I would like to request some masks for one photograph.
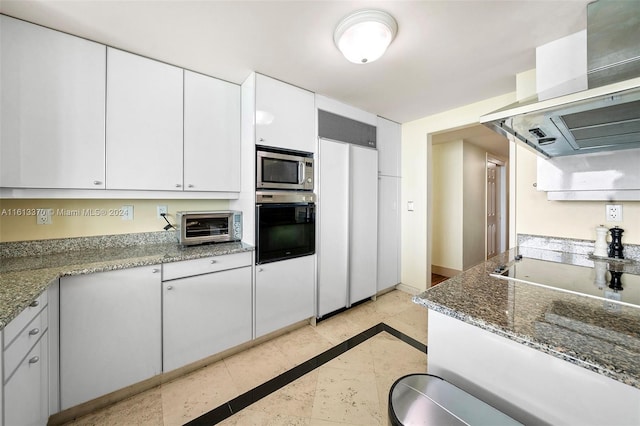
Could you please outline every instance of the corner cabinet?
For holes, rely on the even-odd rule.
[[[260,74],[256,74],[255,113],[255,122],[256,144],[261,145],[307,152],[314,152],[316,143],[315,126],[315,95],[311,92]]]
[[[184,191],[209,191],[240,192],[240,147],[240,86],[200,74],[185,70],[184,75]]]
[[[96,273],[88,275],[64,277],[60,279],[60,387],[61,409],[66,409],[152,377],[162,372],[161,351],[161,269],[159,265]]]
[[[81,189],[105,189],[105,92],[106,46],[2,15],[0,19],[0,37],[2,41],[0,82],[1,92],[0,119],[2,123],[0,141],[0,187],[26,188]]]
[[[251,340],[252,336],[252,254],[248,252],[166,264],[163,265],[163,356],[163,371],[167,372],[210,356]]]
[[[107,47],[107,109],[106,132],[106,171],[107,189],[126,190],[183,190],[183,69],[126,52]]]

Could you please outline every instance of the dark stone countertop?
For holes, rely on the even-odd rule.
[[[45,255],[0,258],[0,329],[2,329],[44,291],[52,281],[64,276],[78,275],[173,262],[244,252],[254,250],[253,246],[239,242],[224,243],[187,247],[181,247],[177,243],[147,244],[125,247],[109,247],[101,249],[75,250],[60,253]]]
[[[605,301],[511,280],[494,278],[489,275],[498,266],[512,262],[519,252],[526,252],[525,256],[585,266],[589,264],[589,257],[577,255],[566,256],[562,253],[535,249],[520,249],[516,248],[501,254],[435,286],[414,297],[414,302],[441,313],[587,369],[640,389],[640,308],[616,304],[613,308]],[[638,274],[638,262],[625,265],[611,264],[612,268],[623,268],[628,272]]]

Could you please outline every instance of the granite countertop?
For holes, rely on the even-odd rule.
[[[150,265],[244,252],[254,250],[253,246],[239,242],[224,243],[187,247],[181,247],[175,242],[159,244],[142,244],[134,246],[98,248],[68,251],[54,254],[41,254],[33,256],[9,257],[0,258],[0,329],[2,329],[44,291],[52,281],[64,276],[80,275]]]
[[[478,265],[414,297],[415,302],[428,308],[491,332],[637,388],[640,388],[640,308],[616,304],[612,306],[604,301],[507,279],[498,279],[488,275],[497,267],[513,261],[515,256],[525,251],[525,256],[537,258],[561,258],[561,261],[581,265],[588,263],[588,257],[583,255],[567,255],[541,250],[531,250],[514,248]],[[611,264],[612,268],[624,268],[626,272],[639,273],[638,261],[624,265]]]

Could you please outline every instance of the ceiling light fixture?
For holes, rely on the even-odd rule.
[[[375,61],[383,55],[387,48],[394,38],[397,32],[397,24],[394,18],[389,14],[383,11],[375,10],[361,10],[345,17],[338,25],[334,33],[334,42],[338,48],[348,60],[354,63],[362,64]]]

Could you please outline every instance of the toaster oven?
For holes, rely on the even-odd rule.
[[[242,212],[238,211],[179,211],[177,214],[177,230],[179,243],[184,246],[200,244],[236,241],[242,240]]]

